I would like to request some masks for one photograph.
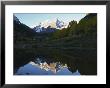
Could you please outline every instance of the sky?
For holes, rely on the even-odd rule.
[[[64,22],[69,22],[73,20],[77,21],[78,23],[79,21],[79,20],[86,16],[87,13],[77,13],[79,14],[75,13],[15,13],[14,15],[19,19],[21,23],[23,23],[32,28],[33,27],[34,27],[39,24],[39,23],[47,20],[56,19],[62,20]]]

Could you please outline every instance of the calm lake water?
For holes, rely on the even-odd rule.
[[[80,50],[82,49],[65,50],[53,49],[44,48],[42,49],[38,49],[34,51],[35,50],[17,50],[17,51],[14,58],[17,58],[14,61],[14,75],[97,75],[97,56],[96,50],[91,49],[91,50],[84,49]]]

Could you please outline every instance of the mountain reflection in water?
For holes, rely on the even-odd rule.
[[[66,65],[68,64],[63,64],[59,62],[51,62],[44,60],[41,58],[37,58],[33,61],[31,61],[27,64],[21,67],[17,70],[16,75],[80,75],[80,73],[78,71],[77,69],[76,72],[72,73],[69,69],[70,68]]]

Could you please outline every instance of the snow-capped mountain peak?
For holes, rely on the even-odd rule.
[[[36,32],[42,32],[45,28],[45,30],[49,30],[47,29],[50,28],[52,29],[52,28],[61,30],[63,28],[67,28],[68,24],[67,23],[62,21],[57,18],[55,18],[51,20],[46,20],[42,22],[38,23],[40,24],[36,26],[32,29],[36,30]],[[42,28],[43,28],[43,29],[42,30]]]

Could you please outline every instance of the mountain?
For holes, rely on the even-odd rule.
[[[37,26],[32,29],[36,31],[36,32],[49,33],[57,31],[56,30],[56,28],[51,28],[51,26],[46,27],[48,28],[43,27],[40,25]]]
[[[59,20],[60,19],[54,19],[50,20],[47,20],[43,22],[40,23],[40,24],[33,28],[36,32],[52,32],[56,31],[56,29],[62,30],[60,29],[65,28],[67,28],[68,24],[64,22]]]
[[[23,41],[24,42],[23,40],[24,38],[26,42],[26,40],[29,41],[28,39],[33,39],[36,34],[36,32],[26,25],[20,22],[18,18],[15,16],[13,17],[14,29],[14,41],[16,44],[19,40],[19,44],[21,40],[21,43]]]

